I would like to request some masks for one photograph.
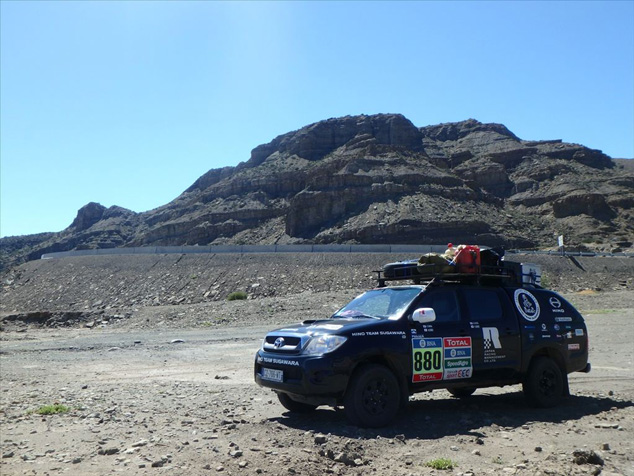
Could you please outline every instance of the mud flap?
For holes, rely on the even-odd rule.
[[[570,397],[570,392],[568,378],[567,374],[564,374],[563,390],[562,393],[564,398],[566,398]]]

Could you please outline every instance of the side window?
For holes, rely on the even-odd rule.
[[[424,307],[433,308],[436,314],[436,323],[455,322],[460,321],[460,315],[458,302],[456,294],[453,290],[439,290],[423,297],[419,307]]]
[[[503,318],[503,311],[498,294],[495,290],[475,289],[469,289],[463,291],[469,314],[471,321],[484,321],[499,320]]]

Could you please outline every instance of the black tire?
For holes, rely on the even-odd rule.
[[[278,398],[281,404],[289,411],[293,413],[309,413],[315,410],[317,406],[304,403],[293,400],[288,394],[284,393],[277,393]]]
[[[448,389],[449,393],[453,396],[457,398],[465,398],[470,397],[474,393],[476,389],[471,387],[467,387],[465,388],[460,388]]]
[[[547,408],[558,405],[564,397],[565,378],[561,370],[555,361],[547,357],[537,357],[531,364],[527,375],[523,383],[523,389],[525,396],[530,404],[537,407]]]
[[[401,405],[401,392],[397,379],[389,369],[381,365],[366,365],[357,370],[350,382],[344,400],[344,405],[347,416],[350,422],[358,426],[374,428],[383,427],[394,421]]]

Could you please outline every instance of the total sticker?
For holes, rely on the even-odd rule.
[[[471,337],[461,337],[457,338],[444,338],[443,343],[445,350],[444,372],[443,379],[446,380],[466,378],[470,378],[472,371],[472,359],[465,356],[471,356]],[[447,358],[447,351],[449,351],[449,358]]]

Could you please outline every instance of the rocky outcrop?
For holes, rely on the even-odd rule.
[[[606,221],[615,217],[616,213],[608,204],[604,196],[598,193],[582,193],[578,194],[571,194],[556,200],[552,203],[553,213],[556,218],[562,218],[584,214],[598,219],[602,221]]]
[[[155,210],[138,214],[122,208],[90,203],[80,209],[73,223],[64,231],[24,240],[3,241],[3,264],[40,256],[44,252],[83,248],[154,245],[271,244],[356,242],[361,243],[407,243],[470,242],[518,247],[553,246],[553,236],[565,233],[567,242],[609,249],[616,243],[631,242],[634,235],[634,176],[629,162],[614,161],[600,151],[556,140],[529,141],[520,139],[502,124],[484,124],[473,119],[418,128],[398,113],[341,117],[325,120],[277,137],[253,149],[250,159],[234,167],[209,170],[173,201]]]
[[[106,208],[100,204],[94,202],[90,202],[79,210],[75,219],[70,226],[79,232],[87,229],[102,219]]]
[[[262,163],[275,152],[285,155],[295,156],[312,161],[319,160],[338,149],[345,146],[357,148],[375,144],[403,147],[412,150],[417,150],[421,148],[422,134],[413,124],[402,115],[394,114],[381,114],[372,116],[348,116],[319,122],[305,127],[299,130],[278,137],[268,144],[259,146],[252,151],[251,157],[246,166],[255,167]]]

